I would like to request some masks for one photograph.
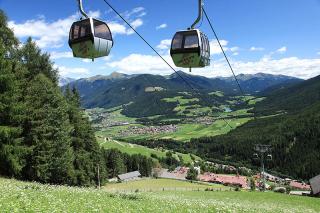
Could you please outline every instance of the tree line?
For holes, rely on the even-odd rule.
[[[129,156],[116,150],[104,150],[100,148],[89,120],[80,106],[80,97],[76,89],[67,87],[63,93],[58,85],[58,70],[54,68],[53,64],[50,59],[50,55],[42,52],[30,37],[23,45],[15,37],[13,31],[7,27],[7,18],[4,12],[0,10],[0,143],[0,175],[3,176],[44,183],[61,184],[84,186],[96,185],[98,181],[97,169],[100,169],[101,182],[120,173],[139,169],[144,176],[151,175],[152,160],[141,155]]]

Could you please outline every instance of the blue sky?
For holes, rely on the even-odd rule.
[[[320,74],[320,0],[205,0],[205,8],[213,21],[214,26],[231,61],[236,73],[254,73],[261,72],[290,75],[306,79]],[[77,78],[93,76],[98,74],[107,75],[114,71],[130,74],[135,73],[170,74],[171,70],[134,34],[130,30],[102,0],[89,1],[84,0],[84,7],[91,15],[107,21],[114,35],[115,44],[109,57],[99,59],[94,62],[73,58],[67,43],[69,29],[72,22],[80,18],[75,0],[57,0],[53,1],[45,0],[31,0],[27,1],[15,0],[0,0],[0,8],[6,12],[10,20],[9,25],[15,32],[22,42],[30,35],[43,50],[50,53],[62,76]],[[171,63],[172,62],[168,54],[168,48],[172,37],[176,31],[189,27],[197,16],[197,0],[164,0],[160,1],[148,0],[108,0],[112,5],[125,16],[148,41]],[[192,73],[209,77],[232,75],[231,74],[205,19],[200,27],[211,39],[212,59],[212,65],[204,69],[195,69]]]

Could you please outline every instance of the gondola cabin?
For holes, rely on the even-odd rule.
[[[108,56],[113,46],[113,41],[111,32],[107,24],[99,20],[92,18],[87,18],[74,23],[73,24],[70,30],[69,41],[69,45],[73,52],[74,57],[92,59],[101,57]]]
[[[180,31],[176,33],[172,41],[170,53],[174,63],[177,67],[186,68],[201,68],[210,65],[210,46],[209,41],[206,35],[197,29],[191,29],[193,30]]]

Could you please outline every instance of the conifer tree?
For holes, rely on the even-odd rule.
[[[97,174],[97,170],[99,166],[100,178],[102,182],[107,177],[106,172],[104,164],[102,161],[102,157],[99,145],[96,140],[95,135],[88,118],[81,109],[80,102],[80,98],[79,94],[74,87],[71,92],[70,87],[67,87],[65,92],[69,107],[68,112],[69,118],[73,128],[71,135],[72,146],[74,151],[74,164],[76,180],[76,185],[89,185],[96,184],[98,179]]]
[[[16,124],[17,114],[18,110],[17,89],[17,83],[14,75],[12,71],[12,65],[9,60],[4,59],[4,55],[6,51],[4,48],[4,45],[0,45],[0,174],[8,176],[19,176],[21,170],[24,164],[23,155],[24,149],[21,143],[21,130],[20,126]],[[0,37],[0,42],[2,40]]]
[[[19,177],[24,164],[24,156],[25,150],[21,142],[21,135],[22,131],[19,125],[19,120],[21,116],[19,116],[21,105],[19,101],[19,88],[16,76],[15,75],[16,67],[12,57],[14,49],[17,46],[18,42],[11,29],[8,28],[7,23],[7,18],[2,10],[0,10],[0,175],[15,177]]]
[[[19,57],[20,61],[25,67],[28,71],[25,75],[24,77],[27,82],[31,81],[34,77],[41,73],[45,75],[52,82],[56,85],[58,85],[58,70],[53,67],[53,64],[50,59],[50,55],[46,53],[42,53],[42,51],[37,47],[35,42],[30,38],[28,38],[26,42],[23,46],[18,52],[17,57]]]
[[[73,164],[73,152],[71,146],[70,134],[71,128],[68,118],[67,110],[68,110],[67,104],[60,90],[43,74],[39,74],[30,82],[30,86],[26,92],[26,101],[28,118],[25,120],[28,127],[26,132],[25,143],[32,147],[32,151],[28,158],[28,164],[26,168],[26,175],[29,179],[47,183],[48,182],[58,184],[72,184],[74,175]]]

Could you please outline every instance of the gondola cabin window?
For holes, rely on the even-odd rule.
[[[176,34],[176,35],[173,40],[172,44],[172,48],[173,50],[180,49],[182,48],[183,36],[182,34]]]
[[[88,19],[89,20],[79,22],[74,24],[73,28],[73,32],[71,34],[71,40],[75,40],[77,39],[86,37],[91,35],[91,29],[90,20]]]
[[[110,29],[108,27],[105,23],[95,20],[94,19],[94,23],[95,37],[96,37],[109,40],[112,40]]]
[[[191,48],[195,48],[199,47],[199,44],[198,35],[196,34],[192,35],[186,35],[185,37],[185,41],[184,48],[188,49]]]

